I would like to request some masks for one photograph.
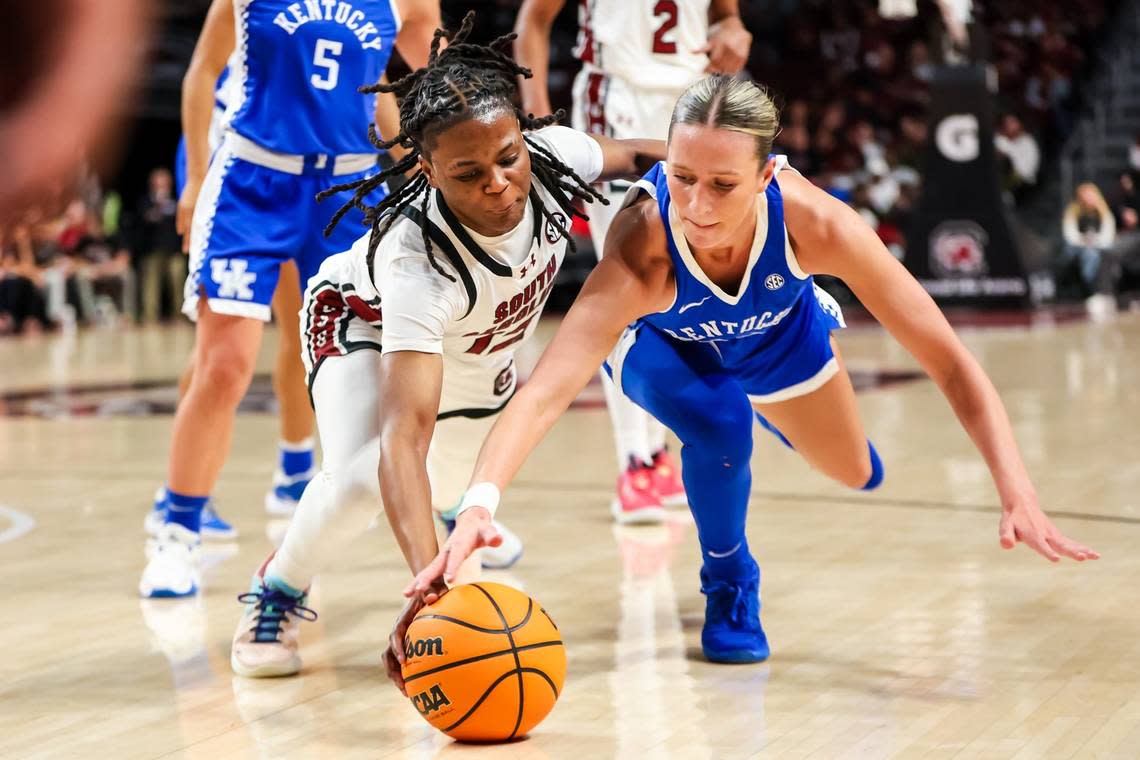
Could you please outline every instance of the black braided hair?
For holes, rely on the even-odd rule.
[[[426,176],[418,169],[401,187],[374,206],[366,206],[362,200],[389,178],[415,168],[424,148],[435,135],[462,121],[500,110],[511,110],[517,115],[522,131],[536,130],[554,123],[564,116],[563,110],[541,119],[524,113],[514,105],[518,76],[529,78],[532,71],[517,64],[507,53],[516,34],[503,35],[486,46],[466,42],[474,25],[474,11],[469,11],[454,35],[444,28],[435,30],[427,65],[390,84],[376,84],[359,88],[362,93],[393,93],[400,99],[400,132],[390,140],[382,140],[372,124],[368,134],[371,144],[383,151],[399,145],[410,151],[405,157],[388,168],[370,176],[328,188],[317,196],[318,201],[346,190],[354,190],[353,196],[335,213],[324,231],[327,237],[348,211],[355,207],[364,213],[365,223],[370,227],[369,258],[401,212],[419,198],[423,241],[430,263],[437,272],[454,281],[436,262],[426,224],[430,193]],[[588,218],[573,201],[609,203],[605,197],[547,150],[527,139],[533,175],[550,191],[566,218],[565,228],[546,207],[540,208],[541,218],[561,232],[573,252],[576,248],[568,230],[572,217]],[[440,43],[446,37],[449,45],[440,52]]]

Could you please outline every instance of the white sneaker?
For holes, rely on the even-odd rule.
[[[148,542],[147,549],[148,562],[139,584],[139,592],[142,597],[151,598],[184,597],[196,594],[200,585],[200,535],[176,523],[165,523],[154,538]]]
[[[299,632],[301,620],[314,620],[318,617],[313,610],[304,606],[306,596],[295,597],[277,589],[265,586],[260,576],[255,576],[251,591],[237,598],[246,605],[234,635],[231,652],[231,668],[237,675],[254,678],[288,676],[300,671],[302,662],[299,653]]]
[[[523,544],[520,538],[499,521],[493,521],[494,526],[502,538],[502,543],[497,547],[486,547],[480,550],[482,567],[486,569],[505,569],[514,565],[521,557],[523,553]]]

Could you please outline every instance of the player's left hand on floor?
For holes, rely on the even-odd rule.
[[[409,597],[427,592],[440,578],[448,584],[453,582],[462,564],[478,548],[499,546],[503,539],[494,525],[489,511],[481,507],[477,507],[465,511],[457,518],[455,528],[443,545],[437,555],[413,580],[404,590],[404,596]]]
[[[405,641],[408,628],[418,612],[424,607],[437,601],[447,590],[445,585],[441,581],[429,585],[426,592],[413,594],[401,611],[388,639],[388,644],[381,656],[388,676],[405,697],[407,696],[401,668],[406,659]]]
[[[1063,535],[1035,503],[1004,510],[999,527],[1000,542],[1003,548],[1011,549],[1018,543],[1024,543],[1052,562],[1058,562],[1063,555],[1079,562],[1099,559],[1099,553]]]

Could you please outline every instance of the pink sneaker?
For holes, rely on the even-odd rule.
[[[611,503],[611,509],[616,521],[621,524],[660,523],[665,519],[665,511],[653,484],[653,467],[639,463],[630,465],[617,479],[617,494]]]
[[[676,466],[672,457],[667,449],[662,449],[653,456],[652,482],[655,489],[659,495],[661,503],[668,506],[680,506],[687,505],[687,495],[682,481],[680,469]]]

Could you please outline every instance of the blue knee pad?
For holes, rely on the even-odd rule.
[[[872,471],[867,483],[862,486],[861,490],[868,491],[876,489],[882,483],[884,476],[884,468],[881,460],[873,444],[868,440],[868,448],[872,467]]]

